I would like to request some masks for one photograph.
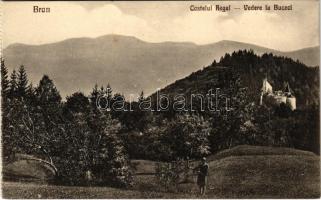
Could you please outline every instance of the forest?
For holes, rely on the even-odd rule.
[[[72,94],[63,99],[51,78],[47,74],[43,76],[37,85],[32,85],[28,79],[27,73],[23,65],[9,74],[5,64],[5,60],[1,59],[1,83],[3,163],[13,161],[17,153],[32,155],[48,161],[57,171],[56,183],[71,185],[80,185],[84,183],[84,174],[89,170],[94,174],[94,184],[122,187],[130,186],[133,178],[130,162],[131,159],[142,159],[167,162],[179,159],[197,159],[242,144],[253,145],[287,147],[311,151],[319,155],[319,68],[310,68],[299,62],[289,58],[276,56],[269,54],[257,55],[251,50],[241,50],[230,54],[226,54],[218,61],[214,60],[212,64],[160,90],[161,93],[168,95],[169,99],[178,94],[189,95],[193,93],[206,94],[210,90],[220,89],[222,93],[231,100],[231,112],[214,112],[207,110],[203,111],[197,105],[194,111],[176,111],[172,109],[159,112],[153,112],[139,109],[139,104],[148,98],[152,99],[152,110],[158,103],[166,104],[171,102],[156,102],[155,97],[156,93],[145,97],[143,90],[136,102],[129,102],[119,93],[114,93],[111,85],[102,86],[94,85],[91,93],[87,95],[79,91]],[[263,77],[267,77],[276,88],[282,88],[283,82],[289,82],[298,100],[298,109],[293,111],[284,104],[278,105],[271,100],[263,105],[257,104]],[[97,100],[98,96],[105,96],[108,103],[120,98],[127,109],[131,105],[132,112],[110,110],[110,112],[103,111],[97,107]]]

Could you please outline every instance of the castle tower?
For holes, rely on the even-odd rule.
[[[293,95],[292,94],[292,91],[290,87],[288,82],[285,83],[284,93],[289,96]]]
[[[267,79],[266,77],[263,81],[262,92],[264,94],[272,94],[273,93],[273,89],[271,85],[267,80]]]
[[[258,104],[262,105],[263,103],[263,95],[266,94],[273,94],[273,89],[271,85],[267,80],[267,78],[264,78],[263,81],[261,92],[260,99],[260,103]]]
[[[290,87],[288,81],[287,83],[286,81],[284,90],[284,94],[287,98],[286,99],[286,104],[292,109],[290,110],[295,110],[296,108],[296,100],[295,96],[294,96],[291,88]]]

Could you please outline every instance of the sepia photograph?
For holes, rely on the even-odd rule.
[[[5,199],[297,199],[320,199],[320,0],[268,0],[240,1],[224,0],[218,1],[0,1],[1,80],[1,197]]]

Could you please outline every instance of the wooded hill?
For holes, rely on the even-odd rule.
[[[172,97],[179,94],[182,94],[189,98],[191,94],[206,94],[211,89],[220,88],[221,92],[224,93],[224,89],[228,88],[232,70],[240,74],[243,86],[246,88],[252,99],[258,103],[260,92],[262,85],[262,81],[266,76],[273,87],[273,90],[283,90],[285,82],[288,82],[296,97],[298,106],[300,108],[310,105],[319,103],[319,67],[312,68],[307,66],[299,61],[294,61],[293,59],[281,56],[276,56],[272,54],[264,54],[261,56],[257,55],[251,50],[241,50],[230,54],[226,54],[217,62],[216,60],[210,65],[182,79],[178,80],[171,84],[160,90],[158,94],[166,94]],[[154,99],[156,98],[156,92],[150,96]]]

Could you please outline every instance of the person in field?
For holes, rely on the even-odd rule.
[[[200,195],[205,195],[207,182],[208,171],[209,167],[205,157],[203,157],[201,162],[199,166],[197,167],[198,169],[197,184],[199,187]]]

